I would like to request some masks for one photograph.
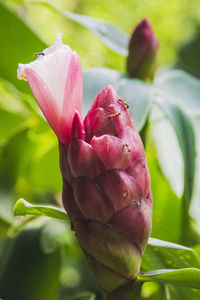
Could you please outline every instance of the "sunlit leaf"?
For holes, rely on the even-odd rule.
[[[122,55],[126,56],[128,53],[128,44],[129,38],[128,34],[123,31],[117,27],[108,22],[102,20],[98,20],[94,18],[88,16],[77,14],[64,10],[61,9],[51,4],[47,3],[43,1],[30,1],[30,3],[41,4],[57,12],[63,16],[76,22],[84,26],[93,32],[107,47],[116,52]]]
[[[150,238],[146,249],[143,256],[141,270],[143,272],[150,272],[157,269],[182,269],[189,268],[200,269],[200,259],[196,252],[190,248],[180,245],[152,238]],[[199,299],[200,295],[200,291],[195,290],[190,288],[175,286],[166,283],[165,287],[166,299],[186,300],[190,299],[195,300]]]
[[[142,263],[142,271],[146,271],[145,272],[157,269],[162,269],[169,268],[173,269],[186,268],[192,267],[193,268],[200,268],[200,260],[198,255],[193,249],[177,244],[164,241],[158,239],[150,238],[146,249],[143,256]]]
[[[62,210],[58,208],[45,205],[33,205],[23,199],[19,199],[16,203],[14,209],[14,215],[16,216],[20,216],[28,214],[29,215],[46,216],[58,219],[64,220],[68,220],[68,218],[65,212]]]
[[[139,274],[137,278],[141,281],[150,281],[162,283],[167,284],[171,284],[178,285],[195,289],[200,289],[200,271],[199,269],[191,268],[186,268],[184,269],[178,269],[180,270],[172,269],[167,269],[155,270],[150,272],[144,273]]]

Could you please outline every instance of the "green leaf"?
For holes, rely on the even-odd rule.
[[[154,104],[152,115],[151,113],[151,127],[154,139],[157,156],[158,161],[162,171],[174,192],[179,198],[183,194],[184,184],[184,164],[182,155],[176,133],[172,124],[161,109]]]
[[[183,71],[177,70],[170,70],[157,74],[155,82],[156,91],[161,98],[172,104],[176,104],[183,110],[188,114],[194,116],[200,116],[200,102],[199,98],[200,92],[200,80],[194,77]]]
[[[58,208],[49,206],[41,205],[33,205],[29,203],[23,199],[19,199],[16,203],[14,207],[14,215],[16,216],[20,216],[28,214],[28,215],[45,216],[63,220],[68,220],[68,218],[65,212],[62,210]]]
[[[142,261],[141,272],[150,272],[157,269],[178,269],[189,268],[200,269],[200,259],[196,252],[190,248],[180,245],[152,238],[150,238],[147,246],[144,253]],[[199,299],[200,295],[200,291],[195,290],[166,284],[165,287],[166,299],[186,300],[190,299],[195,300]]]
[[[51,4],[41,1],[31,1],[28,3],[40,4],[52,9],[57,12],[61,15],[68,19],[70,19],[82,25],[90,30],[109,48],[119,54],[126,56],[128,53],[128,46],[129,38],[128,34],[123,31],[117,27],[108,22],[102,20],[98,20],[94,18],[88,16],[77,14],[64,10],[61,9]]]
[[[109,84],[111,84],[116,90],[121,98],[125,98],[129,105],[130,106],[129,111],[133,119],[134,123],[138,130],[142,129],[145,123],[148,116],[151,105],[152,97],[152,90],[151,85],[139,80],[127,78],[127,77],[118,71],[106,68],[89,68],[84,71],[83,76],[83,88],[84,86],[83,94],[84,98],[83,103],[83,115],[85,116],[91,105],[94,99],[99,92]]]
[[[167,284],[179,285],[180,286],[187,287],[195,289],[200,289],[200,271],[199,269],[191,268],[187,268],[183,269],[177,269],[179,270],[171,269],[166,269],[156,270],[146,273],[142,273],[138,275],[137,279],[140,281],[149,281],[162,283]]]
[[[149,170],[151,177],[151,186],[153,197],[154,202],[153,209],[153,219],[152,236],[158,239],[163,239],[164,236],[166,241],[170,241],[174,243],[179,243],[180,234],[181,230],[181,201],[174,192],[166,178],[163,174],[160,167],[154,145],[149,138],[146,147],[146,154],[148,165]],[[171,213],[173,206],[173,214]]]
[[[21,175],[24,171],[27,166],[30,156],[34,151],[34,146],[28,137],[27,128],[25,128],[17,133],[17,134],[12,136],[7,143],[0,148],[0,158],[1,162],[0,175],[0,217],[7,222],[12,222],[13,218],[13,206],[16,198],[15,193],[15,186]]]
[[[200,268],[200,259],[196,252],[192,249],[181,245],[164,241],[158,239],[150,238],[146,249],[145,250],[142,261],[142,265],[141,267],[142,271],[147,272],[156,269],[162,269],[169,268],[173,269],[186,268],[192,267],[193,268]]]
[[[1,0],[0,5],[0,38],[1,42],[0,53],[0,76],[10,81],[16,85],[20,90],[30,92],[28,85],[24,82],[17,79],[17,73],[16,75],[17,67],[18,63],[27,63],[34,59],[32,56],[34,52],[38,52],[43,50],[46,46],[44,42],[38,37],[38,33],[36,34],[26,23],[24,19],[20,18],[17,14],[15,10],[8,8]]]
[[[194,132],[192,124],[190,120],[184,112],[176,105],[170,103],[166,101],[157,100],[158,105],[162,110],[164,114],[171,123],[174,129],[181,152],[184,164],[183,172],[184,176],[184,186],[182,198],[182,242],[191,242],[190,238],[189,221],[189,212],[190,204],[192,197],[193,187],[194,183],[195,165],[195,158],[196,154],[195,147],[195,141]],[[163,160],[165,156],[165,152],[162,152]],[[169,148],[174,146],[169,144]],[[168,148],[164,149],[167,153]]]
[[[179,287],[175,285],[165,285],[166,297],[167,300],[175,300],[173,299],[180,300],[199,300],[200,298],[200,292],[198,289],[194,289],[185,287]]]
[[[200,124],[200,118],[198,119],[193,121],[194,130],[195,132],[196,150],[197,154],[196,163],[196,171],[194,184],[194,188],[192,198],[192,202],[190,207],[190,211],[192,218],[194,218],[200,225],[200,203],[199,199],[200,191],[200,183],[199,185],[200,179],[200,136],[199,132]],[[199,240],[198,243],[200,242]]]

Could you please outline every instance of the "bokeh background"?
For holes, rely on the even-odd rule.
[[[126,58],[110,50],[87,29],[79,24],[62,16],[58,13],[36,2],[15,0],[0,1],[0,188],[0,296],[4,300],[93,299],[91,292],[96,294],[98,299],[102,299],[96,283],[70,230],[70,225],[63,222],[43,217],[37,218],[28,216],[23,218],[13,216],[13,207],[17,199],[21,197],[32,203],[48,203],[61,206],[61,194],[62,184],[58,162],[58,146],[56,138],[38,109],[27,83],[18,80],[16,73],[18,63],[25,63],[35,59],[34,53],[39,52],[54,42],[57,32],[63,32],[63,42],[70,45],[79,55],[84,69],[91,67],[106,67],[125,72]],[[52,0],[48,2],[64,10],[104,20],[112,23],[130,34],[139,21],[145,17],[149,18],[160,45],[159,56],[159,68],[163,70],[176,67],[186,71],[197,78],[200,77],[200,0],[125,0],[121,1],[91,0],[60,0],[56,2]],[[176,243],[183,243],[200,251],[200,241],[197,233],[192,241],[183,238],[181,214],[181,194],[180,189],[176,189],[164,175],[159,163],[154,141],[153,135],[149,130],[146,148],[146,152],[151,176],[154,201],[154,209],[152,237]],[[194,191],[195,196],[191,203],[189,212],[192,224],[195,223],[195,231],[198,232],[200,209],[198,189]],[[162,287],[151,283],[144,292],[144,299],[161,299]],[[198,176],[194,184],[198,185]],[[2,296],[6,292],[7,298]]]

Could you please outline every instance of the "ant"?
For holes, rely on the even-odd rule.
[[[34,53],[34,55],[38,57],[44,56],[46,55],[42,52],[37,52],[39,53]]]
[[[129,104],[126,102],[124,101],[127,99],[123,99],[119,98],[118,101],[124,105],[127,109],[129,108]]]
[[[119,112],[115,112],[117,113],[113,113],[113,114],[106,117],[109,119],[113,119],[113,118],[118,116],[122,113]]]

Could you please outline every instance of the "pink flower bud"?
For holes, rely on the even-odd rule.
[[[38,104],[50,125],[61,142],[67,145],[69,142],[72,123],[75,111],[76,110],[81,113],[82,99],[82,73],[80,61],[77,53],[71,50],[69,46],[62,44],[61,34],[58,34],[56,41],[53,45],[39,53],[35,54],[39,57],[34,61],[28,64],[19,64],[17,73],[19,79],[27,80],[30,86]]]
[[[63,204],[72,222],[78,240],[95,275],[97,280],[104,292],[110,293],[134,280],[140,268],[141,259],[151,231],[152,209],[152,200],[150,186],[150,180],[142,142],[140,137],[130,117],[127,106],[111,86],[107,86],[98,94],[86,116],[83,124],[79,114],[75,115],[72,127],[72,132],[79,132],[72,137],[68,146],[60,144],[60,161],[63,178]],[[81,132],[85,132],[84,138]]]
[[[143,19],[137,26],[131,36],[129,43],[129,52],[127,60],[127,71],[130,76],[133,77],[145,80],[146,79],[153,79],[157,64],[158,48],[159,48],[157,39],[153,32],[152,28],[148,19]]]

